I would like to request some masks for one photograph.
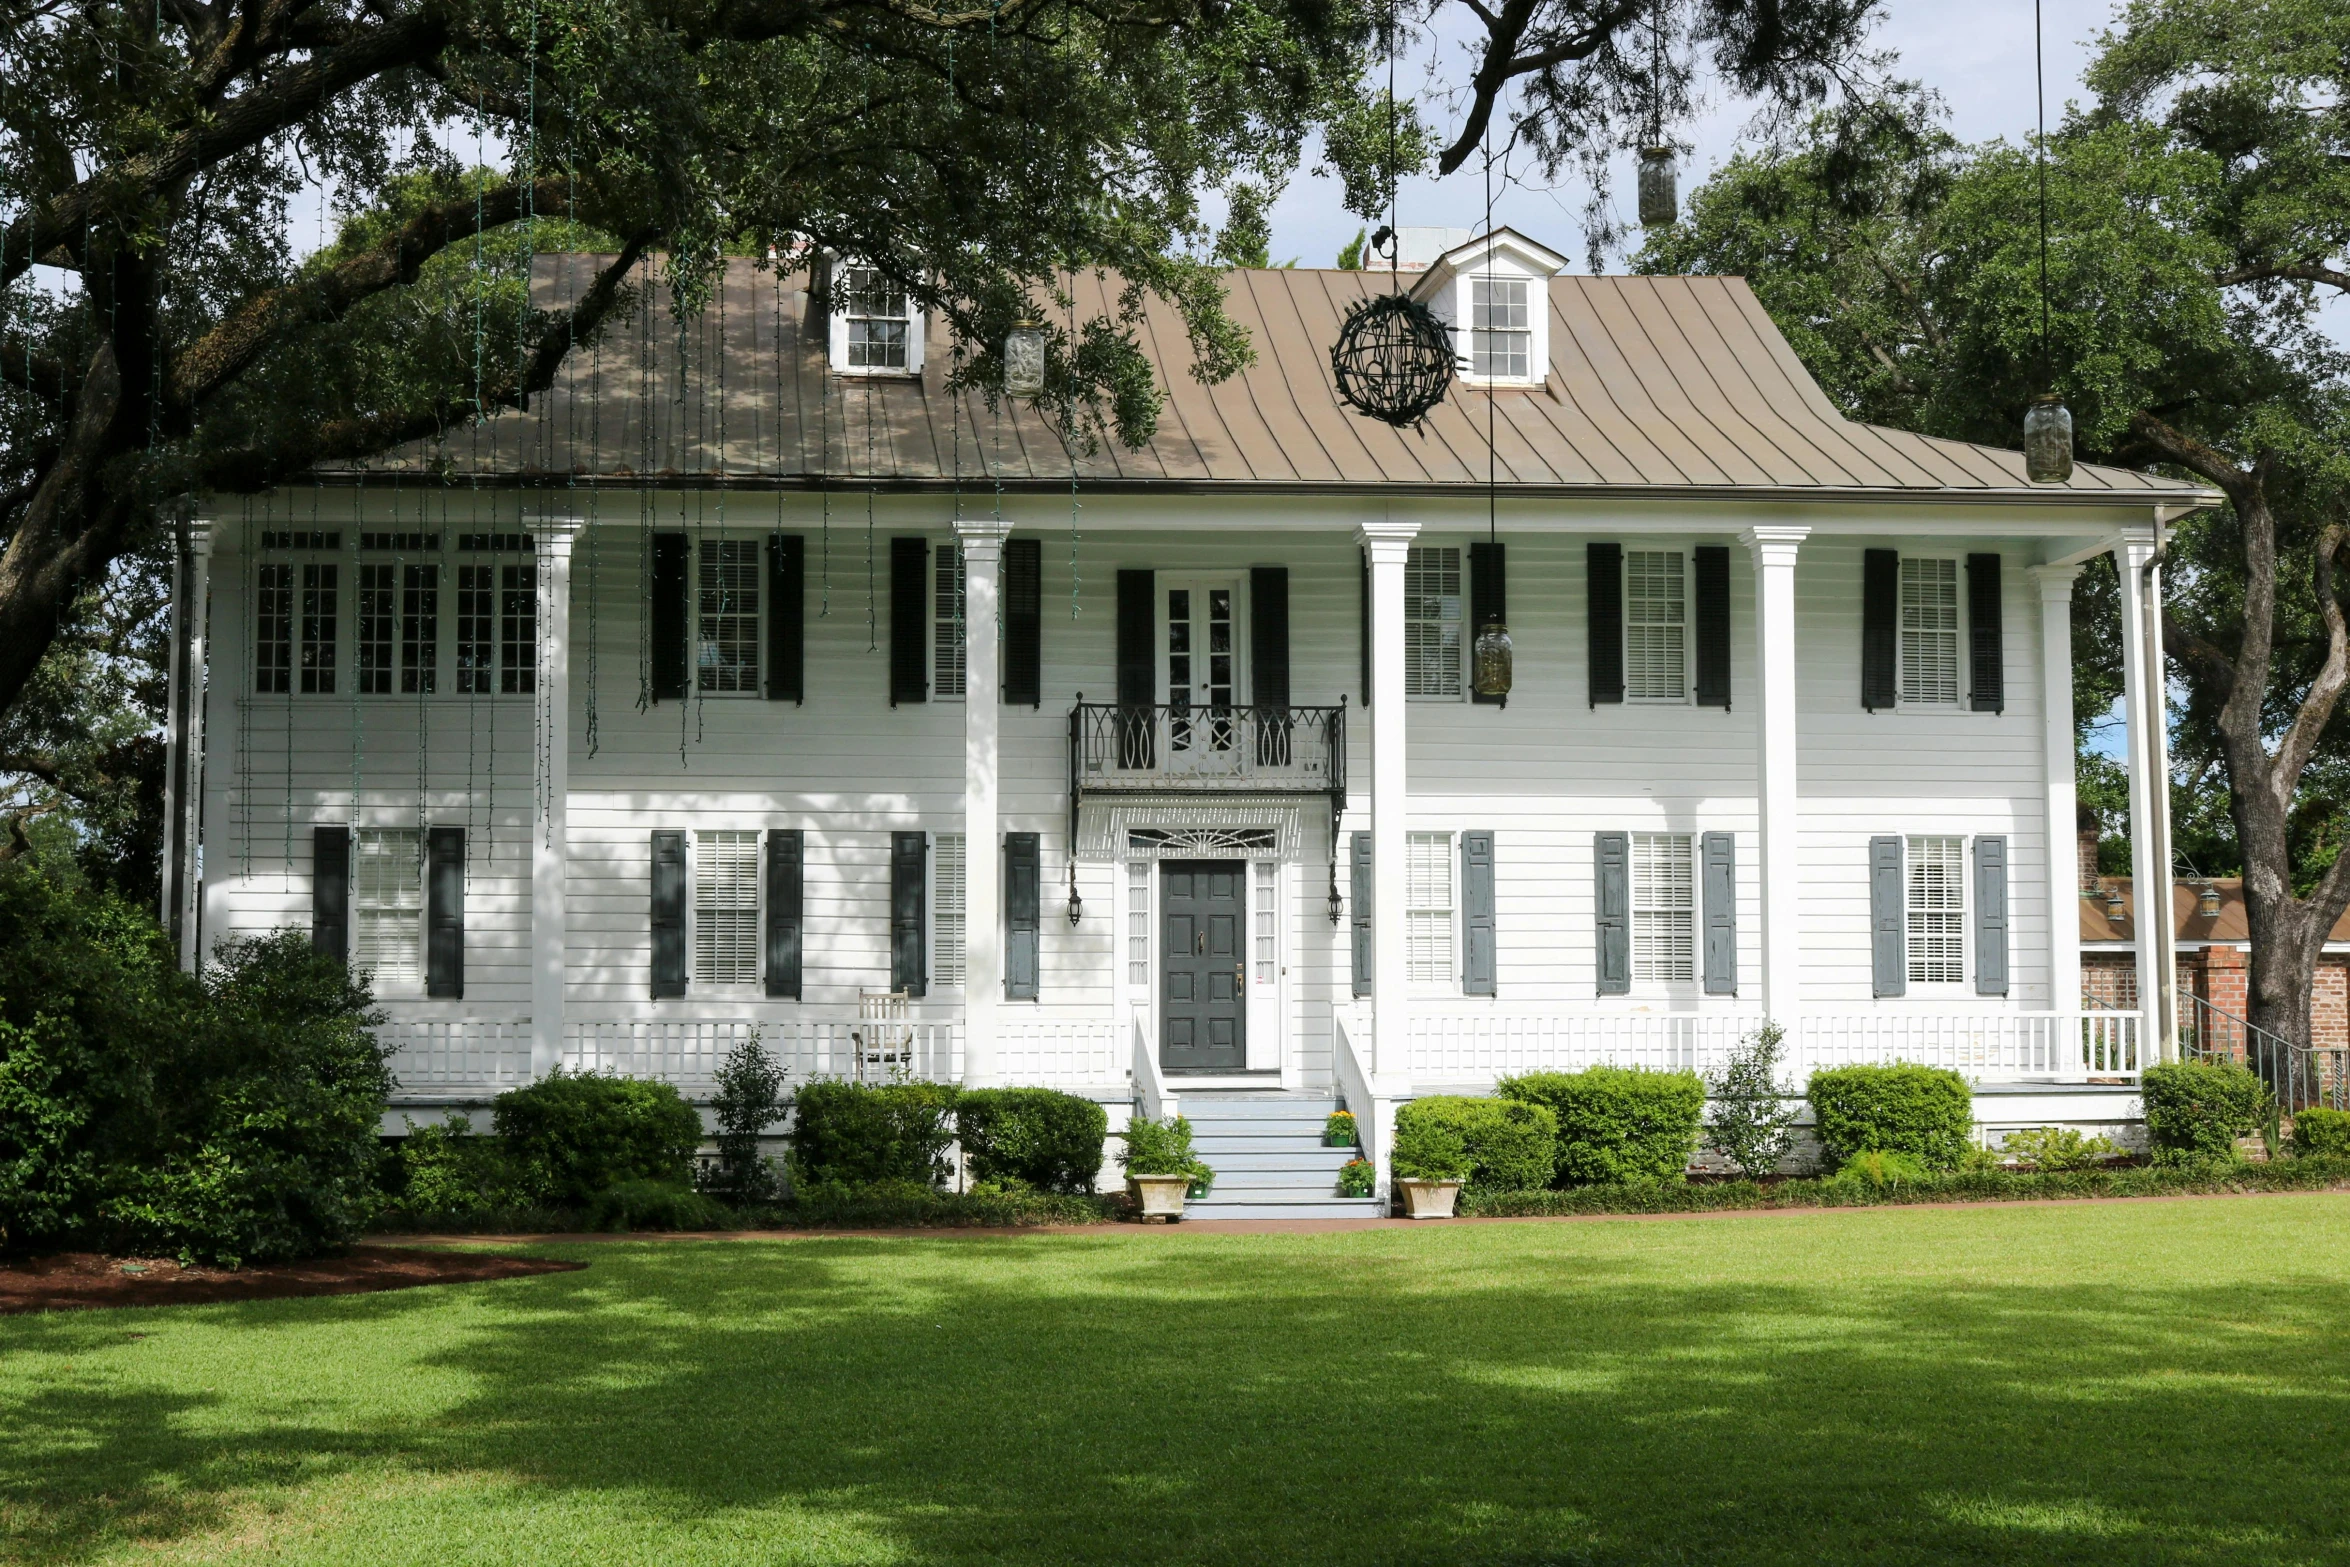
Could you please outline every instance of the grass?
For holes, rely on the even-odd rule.
[[[2311,1193],[2229,1201],[1824,1212],[1663,1222],[1454,1226],[1269,1237],[1117,1228],[1082,1234],[571,1244],[546,1249],[592,1262],[585,1273],[366,1297],[0,1319],[0,1559],[19,1561],[1355,1564],[2097,1562],[2306,1563],[2350,1561],[2350,1196]]]

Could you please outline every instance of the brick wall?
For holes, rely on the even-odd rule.
[[[2178,954],[2177,967],[2180,994],[2199,997],[2214,1007],[2237,1017],[2249,1017],[2248,953],[2235,946],[2216,946]],[[2313,987],[2313,1044],[2321,1048],[2350,1046],[2350,954],[2322,954]],[[2139,1006],[2135,958],[2130,952],[2094,952],[2082,954],[2082,988],[2085,1005],[2132,1011]]]

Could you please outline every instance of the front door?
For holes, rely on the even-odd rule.
[[[1239,861],[1171,861],[1162,863],[1161,1064],[1165,1070],[1235,1072],[1246,1068],[1243,934],[1246,929],[1246,864]]]

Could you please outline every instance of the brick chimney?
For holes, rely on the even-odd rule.
[[[2100,891],[2098,856],[2100,837],[2099,820],[2094,808],[2084,805],[2077,809],[2077,863],[2079,891],[2086,895]]]

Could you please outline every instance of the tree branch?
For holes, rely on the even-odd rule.
[[[2264,281],[2297,281],[2319,283],[2350,294],[2350,274],[2319,263],[2289,263],[2291,264],[2244,267],[2220,274],[2215,281],[2222,287]]]
[[[2336,522],[2323,531],[2317,545],[2313,572],[2317,603],[2327,631],[2327,654],[2278,746],[2275,784],[2281,806],[2288,808],[2303,772],[2316,749],[2346,683],[2350,683],[2350,632],[2334,588],[2334,559],[2350,542],[2350,530]]]
[[[1459,170],[1482,140],[1500,93],[1513,78],[1592,55],[1654,0],[1621,0],[1592,18],[1582,32],[1521,57],[1518,52],[1540,8],[1540,0],[1506,0],[1497,14],[1479,7],[1489,37],[1482,61],[1472,80],[1472,103],[1459,135],[1438,159],[1438,174],[1448,175]]]

